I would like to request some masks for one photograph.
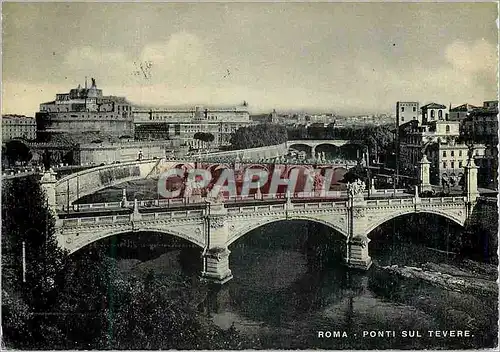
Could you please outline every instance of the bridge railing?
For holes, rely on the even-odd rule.
[[[413,197],[409,198],[405,198],[383,199],[379,199],[367,200],[366,204],[370,206],[393,205],[397,205],[414,204],[417,200],[416,198]],[[466,201],[466,198],[462,196],[458,197],[446,197],[424,198],[418,198],[418,203],[419,201],[422,204],[438,204],[449,203],[462,202]]]
[[[366,201],[367,205],[373,205],[377,206],[384,205],[394,205],[411,204],[414,202],[413,198],[397,198],[393,199],[386,199],[368,200]]]
[[[143,160],[130,161],[113,164],[109,164],[86,169],[75,173],[70,174],[59,180],[58,179],[57,185],[63,184],[72,179],[88,174],[93,173],[110,168],[129,166],[140,164],[157,163],[159,159],[141,159]]]
[[[493,204],[497,204],[498,202],[498,198],[497,196],[493,197],[490,197],[482,196],[477,199],[483,202]]]
[[[453,196],[451,197],[441,197],[425,198],[421,198],[421,203],[439,204],[446,203],[461,202],[465,202],[467,197],[463,196]]]
[[[274,211],[282,211],[289,210],[287,211],[298,210],[325,209],[338,208],[346,208],[347,202],[345,201],[329,202],[302,203],[296,203],[288,204],[282,203],[278,204],[258,205],[247,206],[243,206],[228,208],[227,210],[229,214],[248,213],[246,214]]]
[[[207,199],[200,196],[187,197],[166,199],[151,199],[141,200],[137,202],[139,208],[150,208],[154,207],[169,208],[182,207],[192,205],[208,204]],[[74,211],[84,211],[101,210],[123,208],[132,208],[135,202],[129,200],[126,207],[120,202],[89,203],[83,204],[79,204],[65,205],[59,205],[58,210],[63,212]],[[348,198],[347,191],[329,191],[326,195],[317,190],[311,192],[297,192],[290,194],[290,201],[305,200],[319,200],[326,202]],[[232,196],[228,196],[223,199],[224,204],[229,204],[241,202],[258,201],[267,201],[278,200],[285,201],[287,198],[287,193],[279,193],[267,194],[252,194],[244,196],[240,195]],[[368,204],[378,205],[387,204],[404,204],[412,201],[407,199],[401,203],[398,198],[392,198],[393,203],[388,203],[389,199],[373,200],[367,199]],[[398,189],[394,195],[394,190],[380,190],[380,192],[371,192],[371,196],[378,195],[390,195],[401,196],[405,193],[403,189]],[[363,195],[368,196],[368,191],[365,191]]]
[[[70,228],[90,226],[105,224],[129,223],[132,219],[133,214],[127,214],[123,215],[107,215],[91,217],[60,219],[63,228]],[[199,218],[205,216],[205,209],[191,209],[187,210],[180,210],[168,212],[160,212],[141,214],[141,219],[144,220],[170,219],[181,218]]]

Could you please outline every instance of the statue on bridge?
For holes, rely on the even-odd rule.
[[[214,187],[209,191],[206,198],[206,201],[210,203],[221,204],[224,202],[224,195],[221,189],[222,189],[222,186],[219,185]]]
[[[362,195],[366,188],[366,186],[365,182],[359,179],[358,179],[352,183],[347,183],[347,185],[348,193],[350,197],[356,197],[360,195]]]
[[[322,151],[321,154],[321,161],[326,162],[326,155],[324,151]]]

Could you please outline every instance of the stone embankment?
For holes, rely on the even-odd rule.
[[[460,268],[447,264],[425,263],[420,267],[402,266],[394,265],[380,267],[382,269],[405,278],[420,280],[441,288],[458,292],[469,293],[485,296],[489,296],[493,294],[498,295],[497,272],[494,266],[486,264],[473,262],[466,260]]]

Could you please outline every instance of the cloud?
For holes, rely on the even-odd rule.
[[[209,80],[216,66],[216,62],[204,43],[196,36],[187,32],[178,32],[171,35],[166,41],[149,43],[142,48],[137,56],[127,55],[122,51],[114,50],[105,47],[97,48],[87,46],[74,48],[65,56],[64,65],[76,76],[88,76],[99,77],[99,81],[107,85],[117,84],[122,85],[150,85],[165,82],[175,86],[181,86]]]
[[[39,108],[39,104],[50,101],[55,100],[55,94],[60,92],[69,91],[68,87],[63,84],[58,84],[46,83],[41,86],[39,84],[22,82],[8,81],[2,81],[2,114],[10,113],[15,114],[22,114],[34,117],[35,113]]]
[[[495,71],[497,66],[497,47],[484,40],[479,40],[472,44],[468,44],[461,41],[456,41],[446,47],[445,56],[448,62],[456,69],[466,73],[475,73],[479,71]]]
[[[205,50],[204,45],[198,37],[192,34],[185,32],[180,32],[172,35],[166,43],[153,43],[144,47],[141,54],[141,59],[144,61],[151,61],[160,66],[166,69],[169,69],[190,66],[198,63]]]
[[[392,112],[397,100],[416,100],[423,103],[431,101],[457,105],[465,102],[476,104],[496,97],[496,68],[497,58],[496,47],[484,40],[468,43],[461,41],[452,42],[436,53],[435,64],[391,65],[384,56],[361,57],[349,60],[339,57],[330,58],[329,64],[322,66],[306,65],[302,63],[266,60],[264,56],[256,56],[260,61],[242,59],[236,62],[230,57],[218,57],[209,44],[197,36],[187,32],[178,32],[171,35],[167,40],[150,43],[141,48],[133,55],[125,50],[86,46],[72,49],[65,57],[61,71],[71,79],[54,79],[58,84],[41,84],[11,81],[4,83],[2,112],[7,113],[21,113],[33,115],[41,102],[53,100],[56,93],[65,92],[83,82],[83,76],[96,77],[98,86],[107,94],[124,96],[134,103],[142,105],[183,105],[206,104],[228,105],[239,104],[244,100],[248,101],[252,111],[260,111],[298,109],[319,109],[342,113],[373,112]],[[231,74],[227,76],[226,68],[231,69]],[[73,82],[80,77],[82,82]],[[152,66],[142,65],[149,62]]]

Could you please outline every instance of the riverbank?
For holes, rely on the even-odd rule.
[[[379,267],[382,269],[401,276],[405,278],[420,280],[443,289],[485,296],[498,295],[498,286],[496,282],[497,274],[492,272],[492,265],[475,262],[468,260],[466,266],[468,267],[457,267],[443,263],[435,263],[427,262],[420,267],[392,265]]]

